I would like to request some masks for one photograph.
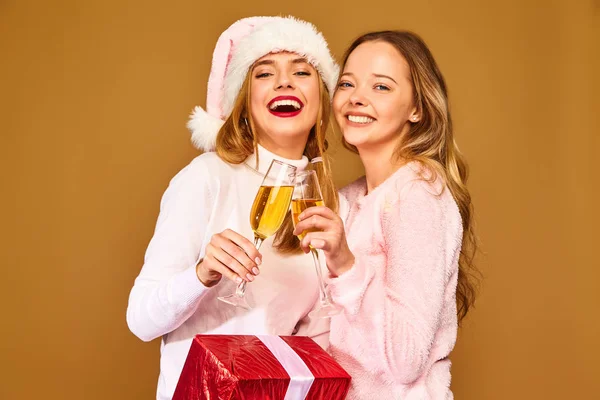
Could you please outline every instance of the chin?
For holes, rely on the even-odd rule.
[[[344,136],[344,140],[350,145],[357,147],[357,148],[364,144],[367,138],[363,137],[358,137],[358,135],[349,134],[345,134]]]
[[[275,126],[271,125],[264,132],[266,135],[272,138],[291,139],[303,140],[307,137],[306,133],[310,129],[303,128],[296,126]]]
[[[299,123],[299,121],[294,121],[291,119],[288,121],[276,121],[268,126],[269,131],[276,135],[291,136],[298,136],[310,131],[310,130],[314,125]]]
[[[307,139],[306,130],[300,130],[296,129],[290,130],[283,129],[279,130],[273,129],[271,133],[270,134],[271,137],[278,137],[284,139],[289,139],[304,140],[306,137]]]

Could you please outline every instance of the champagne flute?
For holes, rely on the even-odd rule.
[[[315,170],[307,170],[296,173],[295,183],[292,201],[292,213],[294,228],[298,222],[299,215],[307,208],[315,206],[323,206],[324,204],[317,176]],[[324,318],[331,317],[341,312],[341,308],[337,305],[333,303],[326,289],[322,274],[322,270],[317,250],[310,246],[310,249],[317,275],[320,294],[319,307],[310,312],[309,316],[315,318]],[[308,230],[299,234],[298,237],[301,241],[308,232],[313,230]]]
[[[257,250],[259,249],[265,239],[275,234],[281,226],[289,210],[291,200],[294,189],[293,183],[296,169],[296,167],[289,165],[277,160],[273,160],[265,176],[254,200],[250,215],[250,222],[254,235],[254,244]],[[232,305],[246,309],[251,309],[246,300],[245,295],[246,281],[242,281],[237,287],[234,293],[228,296],[218,297],[219,300]]]

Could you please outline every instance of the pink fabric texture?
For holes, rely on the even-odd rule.
[[[274,18],[270,17],[249,17],[237,21],[221,34],[217,42],[213,53],[212,64],[207,89],[207,98],[206,109],[209,114],[222,119],[227,118],[221,105],[223,87],[228,64],[231,58],[232,53],[235,49],[235,45],[244,37],[250,33],[256,27]]]
[[[455,344],[457,334],[456,291],[458,263],[462,240],[462,223],[458,208],[450,192],[439,179],[429,182],[420,178],[419,164],[411,163],[402,167],[382,184],[368,194],[364,177],[341,190],[341,213],[345,209],[344,219],[349,246],[356,258],[353,268],[339,277],[330,279],[329,286],[333,300],[344,307],[344,312],[331,320],[330,352],[352,377],[352,385],[348,399],[400,399],[404,400],[453,399],[450,389],[450,362],[448,357]]]

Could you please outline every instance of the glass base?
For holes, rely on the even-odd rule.
[[[320,308],[315,309],[308,314],[310,318],[330,318],[341,313],[343,308],[335,304],[329,303],[331,304],[322,304]]]
[[[248,310],[251,310],[251,308],[247,302],[245,298],[245,296],[239,296],[236,294],[226,296],[218,297],[218,300],[228,304]]]

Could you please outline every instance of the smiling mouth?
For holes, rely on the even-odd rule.
[[[276,116],[281,117],[292,117],[298,115],[303,109],[304,105],[298,98],[291,96],[280,96],[275,98],[269,102],[268,107],[270,113]]]
[[[347,115],[346,118],[351,122],[357,124],[368,124],[374,121],[375,121],[375,119],[367,116]]]

